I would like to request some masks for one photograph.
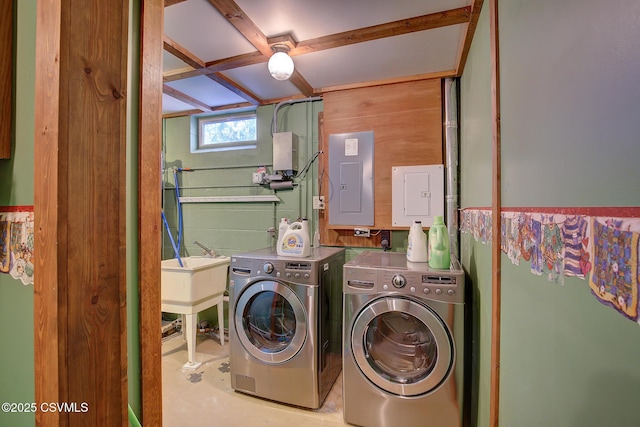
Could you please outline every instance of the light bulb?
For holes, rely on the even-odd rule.
[[[268,67],[269,71],[273,78],[277,80],[286,80],[292,76],[294,69],[294,65],[293,61],[290,56],[286,52],[278,51],[271,56],[268,62]]]

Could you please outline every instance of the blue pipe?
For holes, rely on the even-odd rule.
[[[184,267],[184,266],[179,253],[179,249],[176,245],[169,226],[165,215],[163,210],[161,214],[164,224],[170,239],[170,241],[174,250],[175,256],[177,259],[180,266],[180,267]]]
[[[192,172],[192,168],[174,168],[173,171],[174,182],[177,208],[178,223],[177,228],[177,245],[170,230],[164,211],[162,213],[162,218],[168,233],[175,255],[178,260],[180,266],[184,267],[183,263],[180,256],[180,251],[182,240],[183,223],[182,214],[182,208],[180,200],[179,183],[177,175],[178,171]]]
[[[177,240],[178,238],[177,247],[178,252],[181,246],[182,236],[182,209],[180,199],[179,187],[179,183],[177,175],[178,169],[176,168],[173,172],[175,189],[176,197],[177,208],[178,220],[178,233]]]

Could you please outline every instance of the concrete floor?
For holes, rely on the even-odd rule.
[[[261,399],[235,392],[231,389],[229,369],[228,344],[225,337],[225,346],[220,346],[218,338],[208,335],[198,334],[196,352],[196,361],[203,364],[195,370],[182,369],[187,360],[186,342],[179,333],[162,342],[163,422],[164,427],[244,427],[248,426],[257,427],[312,427],[349,426],[343,421],[342,406],[342,375],[340,375],[321,408],[315,411],[302,409]]]

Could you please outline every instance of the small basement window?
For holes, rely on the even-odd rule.
[[[198,144],[197,151],[220,151],[252,148],[256,148],[257,144],[257,122],[256,113],[255,112],[247,114],[199,117],[198,122]]]

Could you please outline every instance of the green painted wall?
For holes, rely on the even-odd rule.
[[[191,154],[191,145],[196,139],[197,119],[193,117],[164,119],[164,159],[165,163],[164,186],[164,211],[174,239],[177,245],[177,210],[173,168],[194,168],[194,172],[177,172],[180,196],[218,196],[277,195],[282,202],[236,203],[182,203],[183,231],[180,256],[201,255],[202,249],[193,243],[195,239],[220,254],[229,256],[233,254],[269,247],[274,242],[267,231],[271,227],[277,227],[277,223],[283,216],[292,219],[307,217],[313,231],[317,223],[317,215],[312,208],[312,195],[318,194],[317,181],[317,160],[306,175],[293,181],[297,184],[293,189],[275,191],[252,183],[252,173],[263,164],[272,172],[272,147],[271,124],[275,105],[257,108],[258,132],[258,141],[256,149]],[[299,168],[303,167],[318,150],[318,114],[322,109],[322,101],[286,104],[279,108],[277,123],[279,132],[292,131],[299,137]],[[175,257],[168,234],[164,228],[163,235],[163,248],[164,258]],[[213,324],[217,324],[217,313],[214,308],[201,312],[199,318],[208,320]]]
[[[33,205],[34,191],[33,149],[35,56],[35,0],[15,1],[14,36],[15,79],[14,108],[14,135],[11,160],[0,160],[0,206]],[[0,274],[0,325],[0,342],[4,343],[0,356],[0,402],[32,403],[35,397],[34,374],[34,342],[33,285],[26,286],[6,274]],[[13,427],[30,426],[35,425],[35,415],[31,413],[7,413],[0,410],[0,425]]]
[[[640,176],[637,165],[640,154],[638,110],[640,91],[636,79],[640,72],[640,28],[637,24],[640,3],[622,0],[604,2],[569,0],[563,2],[514,0],[500,3],[502,190],[502,206],[637,206],[640,199]],[[630,426],[638,424],[635,408],[640,391],[640,327],[594,299],[585,280],[566,277],[564,287],[532,274],[527,264],[514,265],[502,254],[502,294],[500,406],[500,426]],[[491,206],[491,100],[488,2],[485,3],[461,83],[461,207]],[[469,285],[474,287],[475,386],[474,412],[479,427],[489,425],[491,302],[491,248],[463,234],[461,245],[463,263],[469,274]]]
[[[195,172],[178,172],[180,196],[203,196],[268,195],[275,194],[283,201],[279,203],[182,203],[183,221],[183,233],[181,255],[200,255],[202,250],[192,243],[196,240],[224,255],[253,250],[269,246],[271,242],[267,230],[283,217],[291,218],[308,217],[313,228],[317,221],[310,203],[312,192],[316,193],[317,161],[305,179],[296,179],[294,189],[275,191],[252,183],[252,174],[261,165],[267,165],[271,171],[272,152],[271,121],[274,106],[258,107],[258,143],[256,149],[201,153],[194,154],[190,152],[191,140],[196,138],[196,118],[185,117],[164,120],[165,170],[164,210],[176,240],[176,202],[173,168],[194,168]],[[317,118],[322,102],[307,102],[280,107],[278,118],[279,131],[291,131],[299,135],[299,165],[304,166],[309,158],[318,151],[318,133]],[[165,258],[172,258],[174,254],[165,229],[163,246]]]

